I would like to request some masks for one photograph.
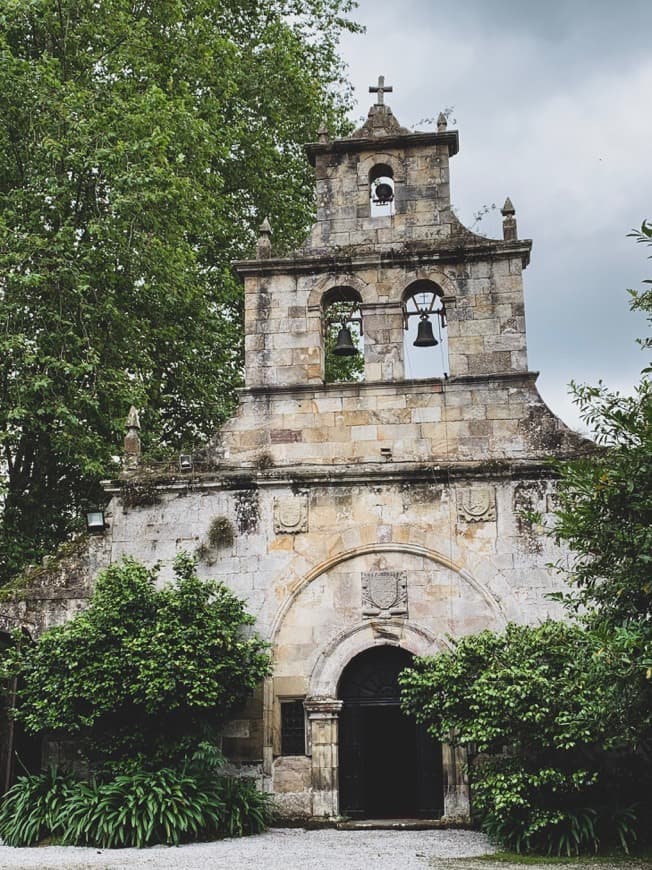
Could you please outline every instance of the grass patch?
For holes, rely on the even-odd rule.
[[[477,857],[464,859],[470,863],[489,863],[531,866],[558,865],[576,866],[581,865],[590,866],[607,865],[611,867],[652,866],[652,851],[646,849],[643,853],[628,855],[621,854],[567,857],[532,855],[527,855],[510,852],[498,852]]]

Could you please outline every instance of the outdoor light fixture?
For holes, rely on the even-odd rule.
[[[104,512],[103,510],[93,510],[86,512],[86,527],[88,532],[92,534],[99,534],[103,533],[106,527]]]
[[[193,470],[193,462],[191,454],[179,454],[179,467],[180,471],[185,472],[189,472]]]

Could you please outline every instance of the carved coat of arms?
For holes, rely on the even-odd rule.
[[[362,572],[362,612],[364,616],[393,615],[407,615],[407,577],[405,572],[390,571]]]
[[[493,487],[472,487],[457,491],[458,521],[465,522],[490,522],[496,520],[496,511],[495,492]]]
[[[308,531],[308,501],[307,496],[297,496],[293,497],[280,497],[275,499],[274,504],[274,529],[276,534],[295,534]]]

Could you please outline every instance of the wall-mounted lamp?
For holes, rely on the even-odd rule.
[[[181,472],[189,472],[193,470],[193,460],[191,454],[179,454],[179,468]]]
[[[92,510],[85,513],[87,531],[92,534],[100,534],[104,532],[106,527],[104,511],[100,510]]]

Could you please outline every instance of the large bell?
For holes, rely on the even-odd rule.
[[[350,330],[347,326],[342,326],[339,331],[336,344],[332,351],[334,355],[341,356],[353,356],[359,352],[353,342]]]
[[[386,182],[380,182],[375,186],[374,193],[374,201],[381,204],[385,204],[391,202],[394,197],[394,192],[391,185]]]
[[[418,347],[433,347],[438,345],[438,340],[434,337],[432,324],[427,315],[423,314],[418,325],[418,330],[416,339],[413,343],[413,346]]]

